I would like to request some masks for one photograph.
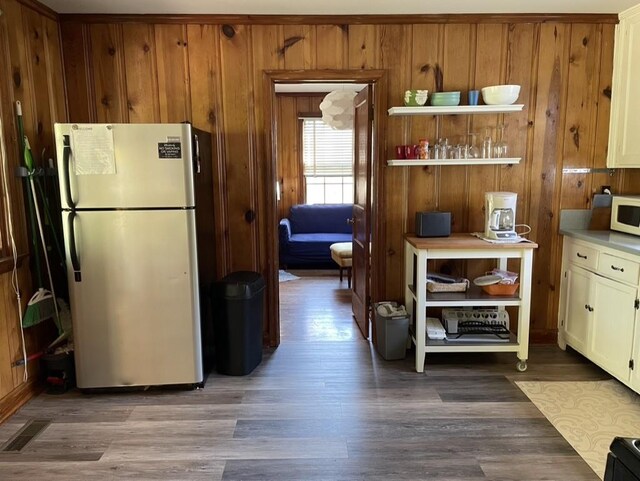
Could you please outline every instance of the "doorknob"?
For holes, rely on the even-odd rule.
[[[347,224],[353,225],[355,223],[355,219],[353,218],[348,218],[350,219],[346,219]]]

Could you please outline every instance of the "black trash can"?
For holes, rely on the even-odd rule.
[[[265,285],[264,279],[258,272],[244,271],[238,271],[228,275],[220,281],[212,283],[212,297],[214,324],[214,337],[216,368],[219,373],[230,375],[247,375],[262,361],[263,301]]]
[[[47,386],[47,393],[52,394],[61,394],[76,386],[74,355],[73,351],[68,352],[61,352],[57,354],[44,354],[40,360],[41,374],[45,381]]]
[[[608,455],[604,479],[606,481],[640,481],[640,439],[616,437],[610,446],[610,451]]]

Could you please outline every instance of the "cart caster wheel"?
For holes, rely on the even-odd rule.
[[[516,365],[517,370],[520,372],[524,372],[527,370],[528,366],[526,361],[518,361]]]

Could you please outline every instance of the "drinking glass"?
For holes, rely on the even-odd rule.
[[[463,140],[462,138],[458,138],[454,141],[455,143],[456,144],[451,146],[450,154],[450,158],[453,159],[463,159],[464,157],[463,153],[464,151]]]
[[[460,159],[461,157],[461,152],[462,150],[460,144],[456,144],[455,146],[451,146],[450,151],[449,158],[452,159]]]
[[[434,142],[433,149],[433,158],[436,159],[442,159],[442,150],[441,148],[442,140],[440,137],[437,142]]]
[[[486,127],[484,132],[484,137],[482,147],[482,158],[491,158],[493,153],[492,127]]]
[[[450,158],[450,147],[449,143],[448,138],[441,138],[438,143],[439,149],[439,159],[446,159]]]
[[[477,133],[470,133],[472,132],[468,133],[469,140],[467,154],[467,158],[479,158],[481,154],[480,150],[476,145],[476,143]]]
[[[508,155],[508,147],[504,139],[504,132],[507,125],[499,124],[496,128],[496,142],[493,147],[494,157],[497,158],[506,158]]]

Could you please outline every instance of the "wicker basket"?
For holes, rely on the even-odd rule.
[[[435,282],[431,280],[427,280],[426,286],[428,291],[433,293],[444,292],[466,292],[469,287],[469,279],[460,279],[460,282],[450,283],[441,283]]]

